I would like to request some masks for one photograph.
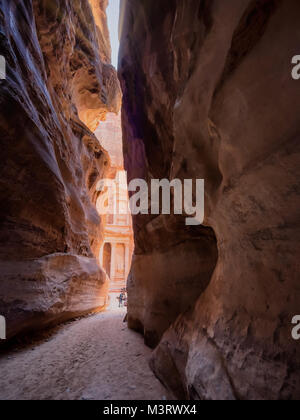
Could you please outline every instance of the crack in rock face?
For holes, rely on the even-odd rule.
[[[300,359],[299,344],[291,338],[291,319],[299,310],[298,264],[299,246],[299,123],[300,87],[291,77],[291,60],[298,50],[300,39],[298,18],[300,11],[299,1],[203,0],[160,2],[131,0],[123,2],[121,21],[121,44],[119,73],[123,92],[124,159],[129,179],[144,178],[149,184],[152,178],[206,179],[205,227],[186,230],[179,216],[160,217],[156,220],[140,215],[134,217],[135,242],[136,246],[129,283],[129,326],[143,333],[147,344],[155,348],[151,365],[159,379],[180,398],[203,399],[300,399]]]
[[[0,312],[7,320],[7,338],[103,308],[107,294],[107,276],[99,266],[97,260],[102,240],[102,223],[95,207],[98,195],[96,188],[98,180],[104,178],[109,168],[109,157],[92,132],[108,112],[119,112],[121,101],[120,89],[116,72],[110,64],[110,49],[105,11],[108,2],[83,2],[79,0],[65,1],[31,0],[24,2],[1,1],[0,25],[1,29],[0,41],[1,53],[5,58],[7,67],[6,80],[0,80],[1,99],[0,126],[1,139],[0,208],[1,217],[0,240]]]

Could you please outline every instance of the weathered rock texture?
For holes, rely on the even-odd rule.
[[[0,313],[7,318],[8,338],[24,331],[94,310],[104,305],[107,290],[106,277],[95,259],[99,254],[102,239],[101,221],[94,207],[97,199],[96,182],[104,176],[109,166],[109,157],[90,130],[94,130],[107,111],[118,112],[120,103],[119,86],[115,71],[109,63],[110,53],[105,16],[106,2],[90,2],[94,12],[99,14],[94,17],[88,1],[72,0],[7,1],[1,2],[0,27],[0,49],[7,61],[7,80],[0,81],[0,125],[1,147],[0,182]]]
[[[123,148],[122,143],[122,134],[121,113],[117,114],[112,113],[108,113],[105,121],[100,123],[95,133],[95,134],[103,148],[108,152],[110,158],[111,164],[111,168],[110,172],[115,176],[117,170],[124,170]]]
[[[147,342],[153,346],[159,343],[151,363],[157,375],[178,397],[196,399],[277,399],[300,398],[300,344],[291,338],[291,319],[300,310],[299,265],[299,186],[300,83],[291,79],[291,58],[298,53],[300,40],[299,23],[300,4],[298,0],[178,0],[163,2],[128,0],[122,6],[122,41],[119,72],[122,79],[125,165],[130,178],[204,178],[206,183],[206,206],[205,227],[188,229],[173,217],[161,216],[152,221],[147,215],[134,218],[136,249],[129,287],[129,325],[144,332]]]

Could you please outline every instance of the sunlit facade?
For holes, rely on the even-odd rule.
[[[109,208],[108,214],[103,217],[104,223],[104,241],[101,248],[99,257],[101,266],[103,267],[110,279],[110,292],[117,292],[126,287],[127,279],[130,269],[134,245],[131,214],[130,215],[126,172],[124,171],[122,147],[122,140],[121,119],[120,115],[108,114],[105,122],[102,122],[96,132],[96,134],[101,144],[108,152],[110,156],[112,164],[112,169],[110,179],[115,180],[116,191],[110,198],[107,204]]]

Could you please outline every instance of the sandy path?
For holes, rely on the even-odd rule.
[[[0,356],[0,399],[32,399],[36,400],[45,399],[66,399],[70,400],[81,399],[114,400],[122,399],[129,400],[162,400],[167,396],[166,391],[150,370],[148,364],[148,360],[151,350],[144,346],[142,337],[128,329],[123,322],[124,310],[116,309],[79,320],[62,327],[52,336],[43,342],[31,347]]]

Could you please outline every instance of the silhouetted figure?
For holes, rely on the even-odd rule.
[[[123,306],[123,293],[121,293],[118,298],[119,302],[119,308]]]

